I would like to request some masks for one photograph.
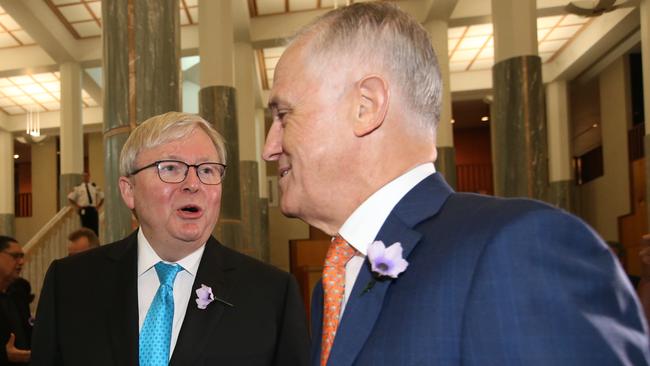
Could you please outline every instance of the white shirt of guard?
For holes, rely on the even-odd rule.
[[[169,356],[172,356],[185,315],[190,298],[194,293],[192,288],[204,249],[206,245],[202,245],[201,247],[176,263],[180,265],[183,269],[178,273],[174,282],[173,290],[174,304],[174,312]],[[141,330],[147,313],[160,284],[154,265],[161,261],[168,263],[160,258],[153,249],[140,228],[137,235],[138,243],[138,261],[137,261],[138,285],[139,333]]]
[[[401,199],[422,180],[435,173],[434,163],[426,163],[418,166],[390,182],[374,193],[360,205],[344,223],[339,231],[339,235],[355,248],[358,253],[346,263],[345,282],[345,294],[341,308],[341,315],[343,313],[356,279],[365,260],[368,246],[374,241],[389,214]],[[388,246],[394,243],[383,243]]]

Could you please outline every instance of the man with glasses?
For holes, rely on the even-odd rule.
[[[46,277],[36,318],[32,365],[187,365],[204,364],[237,365],[303,365],[308,363],[308,338],[304,311],[295,280],[286,273],[226,248],[210,236],[219,217],[223,181],[226,170],[226,152],[223,139],[202,117],[188,114],[171,112],[146,120],[131,133],[121,152],[119,186],[123,200],[139,221],[139,229],[121,241],[56,261],[51,266]]]
[[[7,236],[0,236],[0,341],[6,347],[0,347],[0,365],[27,364],[30,360],[30,342],[31,326],[29,323],[29,318],[22,315],[20,311],[22,304],[19,297],[13,296],[9,290],[10,286],[18,279],[24,263],[24,254],[20,245],[15,238]]]

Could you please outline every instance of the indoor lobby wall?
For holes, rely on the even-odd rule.
[[[296,239],[309,239],[309,226],[301,220],[288,218],[282,214],[279,207],[269,207],[270,264],[289,272],[289,240]]]
[[[580,216],[588,222],[605,240],[618,241],[618,217],[630,213],[629,166],[627,135],[627,129],[629,117],[629,89],[627,81],[627,58],[623,57],[610,64],[599,76],[600,98],[600,118],[599,125],[602,130],[603,175],[579,187],[580,201]]]
[[[58,156],[56,152],[56,142],[54,138],[50,138],[41,145],[33,145],[31,149],[31,157],[32,165],[31,169],[32,187],[32,217],[17,217],[15,221],[16,229],[16,239],[23,244],[27,243],[36,233],[41,228],[57,213],[57,162]]]
[[[104,168],[104,153],[103,136],[101,132],[87,133],[85,136],[88,142],[88,169],[91,177],[91,181],[93,182],[105,192],[106,186]]]

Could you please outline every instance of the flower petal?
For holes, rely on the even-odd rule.
[[[391,277],[396,278],[400,274],[405,271],[408,266],[408,262],[402,258],[399,258],[395,263],[395,265],[393,266],[391,274],[389,274]]]
[[[403,249],[400,242],[396,242],[385,249],[384,256],[386,257],[395,260],[399,258],[402,258],[402,255]]]
[[[375,241],[371,244],[370,244],[367,250],[367,256],[371,263],[375,263],[373,262],[378,258],[384,254],[385,248],[384,243],[381,241]]]

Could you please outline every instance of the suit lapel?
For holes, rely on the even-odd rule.
[[[114,251],[109,253],[110,259],[116,261],[117,279],[113,285],[112,304],[108,309],[108,322],[111,344],[117,365],[136,365],[138,361],[138,304],[137,281],[137,230],[128,237],[124,239],[125,245],[116,247]]]
[[[225,309],[228,305],[216,300],[209,304],[206,309],[198,309],[196,302],[196,296],[194,292],[190,298],[186,313],[171,360],[169,365],[182,365],[195,364],[196,357],[200,356],[210,337],[210,333],[217,329],[217,324]],[[224,272],[234,269],[227,261],[228,256],[215,239],[211,237],[205,247],[193,286],[193,292],[203,284],[212,288],[215,298],[223,300],[232,304],[230,297],[230,285],[226,280]]]
[[[373,278],[368,260],[366,260],[358,276],[345,308],[330,355],[328,365],[346,366],[352,365],[370,334],[379,315],[383,304],[384,298],[390,286],[400,279],[377,281],[368,292],[366,288]],[[416,185],[395,207],[384,223],[377,236],[376,240],[381,240],[387,246],[399,241],[403,248],[403,255],[407,260],[410,254],[421,239],[421,234],[412,228],[424,220],[436,214],[449,195],[453,192],[439,174],[435,174]]]

